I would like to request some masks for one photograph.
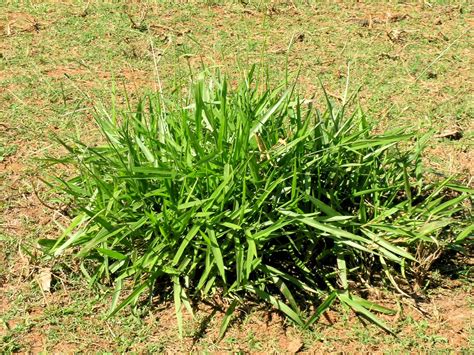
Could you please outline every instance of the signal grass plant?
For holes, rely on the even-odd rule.
[[[179,331],[182,335],[182,308],[192,312],[193,302],[217,294],[230,302],[220,330],[222,337],[238,304],[248,298],[259,299],[280,310],[293,322],[308,328],[337,300],[388,331],[388,326],[373,313],[394,313],[357,295],[357,276],[381,277],[399,291],[395,276],[411,278],[419,262],[414,255],[418,247],[462,250],[474,231],[466,213],[473,191],[448,181],[424,182],[421,158],[424,144],[431,136],[395,130],[375,135],[363,111],[351,100],[337,108],[328,97],[317,103],[300,99],[295,88],[284,85],[271,89],[255,78],[255,67],[234,89],[219,75],[193,83],[189,94],[151,95],[137,105],[135,112],[102,111],[97,116],[97,125],[103,137],[104,145],[90,146],[79,141],[60,141],[70,153],[61,159],[52,159],[52,163],[73,166],[77,174],[69,179],[57,177],[48,182],[71,201],[73,219],[59,239],[39,241],[57,258],[70,248],[82,262],[81,268],[92,283],[115,283],[111,315],[166,287],[173,290]],[[133,289],[124,297],[120,296],[126,280],[133,280]],[[313,304],[317,310],[308,312]]]

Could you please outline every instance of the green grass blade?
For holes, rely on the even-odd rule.
[[[234,299],[229,306],[226,311],[220,326],[218,339],[220,340],[224,337],[233,315],[236,307],[238,303],[238,299]]]
[[[337,293],[338,292],[334,291],[329,294],[329,295],[317,308],[314,314],[309,318],[304,327],[307,328],[314,324],[320,317],[324,312],[328,310],[334,301],[337,297]]]
[[[248,285],[246,289],[254,293],[263,300],[271,304],[277,309],[281,311],[291,319],[298,325],[303,326],[304,323],[298,314],[288,306],[284,303],[266,292],[261,290],[256,287]]]
[[[337,296],[341,302],[345,303],[357,313],[363,316],[373,323],[375,324],[389,333],[395,336],[395,334],[386,324],[367,309],[359,302],[356,300],[354,300],[349,294],[343,293],[341,294],[337,294]]]

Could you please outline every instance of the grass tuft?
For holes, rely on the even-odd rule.
[[[328,97],[315,108],[312,101],[300,99],[294,87],[268,88],[255,78],[255,71],[251,70],[235,89],[220,75],[193,83],[188,98],[176,93],[167,96],[151,95],[138,104],[134,112],[104,111],[95,120],[103,138],[103,145],[93,146],[75,140],[61,141],[69,155],[50,161],[74,167],[75,175],[67,180],[58,176],[49,183],[71,201],[73,220],[56,241],[39,241],[57,258],[70,248],[82,262],[82,269],[92,283],[116,283],[111,315],[130,305],[137,305],[142,295],[152,294],[166,287],[173,290],[179,327],[182,335],[182,307],[192,311],[192,302],[217,294],[231,300],[219,334],[223,336],[238,303],[248,297],[258,298],[278,309],[290,320],[303,327],[311,326],[336,299],[389,332],[389,328],[374,312],[392,314],[389,310],[355,295],[357,275],[367,278],[381,276],[399,290],[395,275],[413,279],[421,266],[430,264],[420,260],[420,250],[462,249],[472,236],[472,225],[466,216],[473,190],[456,185],[449,180],[438,182],[424,181],[421,160],[424,145],[431,135],[405,132],[402,128],[375,135],[365,114],[351,99],[341,107],[335,106]],[[125,280],[133,280],[135,287],[125,298],[120,297]],[[320,305],[312,315],[308,311],[311,304]]]

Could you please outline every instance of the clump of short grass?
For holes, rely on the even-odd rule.
[[[53,162],[73,166],[77,174],[68,180],[58,177],[51,184],[72,200],[73,220],[56,241],[42,241],[56,257],[71,249],[83,263],[82,269],[93,283],[114,281],[116,290],[112,303],[113,315],[127,305],[136,305],[141,295],[152,294],[167,285],[172,285],[179,328],[182,333],[182,305],[192,312],[192,301],[217,294],[231,301],[221,329],[223,334],[238,303],[247,297],[255,297],[271,304],[300,326],[309,327],[337,299],[385,329],[390,330],[373,312],[392,313],[392,311],[365,300],[352,292],[357,275],[382,276],[397,287],[393,274],[409,275],[420,264],[413,254],[420,245],[461,249],[474,230],[462,214],[473,192],[448,181],[430,183],[424,182],[421,158],[424,142],[430,137],[397,129],[374,135],[364,112],[357,106],[350,111],[352,100],[337,108],[327,99],[315,103],[300,99],[294,87],[269,88],[256,78],[252,69],[236,88],[230,87],[227,80],[219,76],[193,83],[188,98],[179,94],[151,95],[138,104],[134,112],[103,111],[96,119],[105,144],[92,146],[79,142],[62,142],[70,154]],[[135,288],[119,303],[119,295],[126,279],[133,280]],[[319,305],[311,315],[307,311],[313,303]]]

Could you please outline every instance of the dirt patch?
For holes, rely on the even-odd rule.
[[[454,296],[449,292],[443,292],[443,293],[435,296],[432,300],[432,312],[439,317],[439,320],[429,328],[433,334],[438,334],[448,340],[449,344],[454,348],[466,347],[469,342],[469,328],[473,326],[474,313],[473,308],[469,306],[466,298],[471,297],[464,294],[458,294]]]
[[[106,87],[111,88],[113,81],[120,91],[123,87],[129,93],[137,93],[157,88],[157,84],[152,71],[149,72],[142,70],[127,68],[123,68],[120,72],[116,73],[109,72],[96,69],[87,69],[78,67],[58,66],[44,73],[51,79],[56,80],[70,79],[77,83],[84,89],[94,89]]]
[[[426,150],[426,156],[430,158],[427,164],[432,167],[441,176],[446,177],[457,174],[467,185],[472,187],[474,182],[474,163],[473,154],[468,147],[454,147],[450,146],[446,147],[446,145],[441,143]]]
[[[86,69],[61,66],[58,66],[53,69],[46,72],[45,74],[49,77],[55,79],[64,78],[64,76],[69,77],[78,77],[79,75],[79,78],[89,72],[85,70]]]
[[[0,35],[7,36],[12,36],[19,33],[30,32],[39,32],[42,26],[41,23],[36,20],[36,18],[27,13],[21,12],[6,12],[3,17],[0,21]]]

